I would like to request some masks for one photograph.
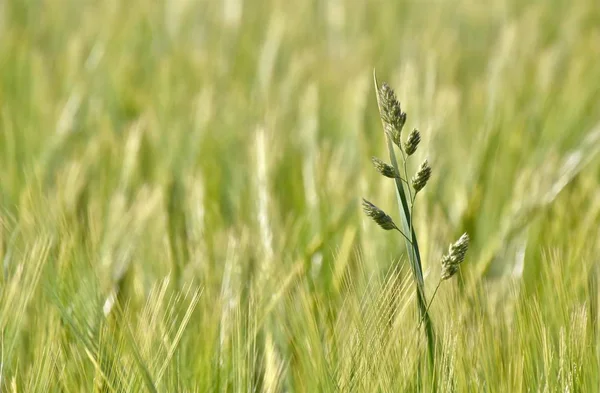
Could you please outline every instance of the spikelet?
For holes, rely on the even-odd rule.
[[[407,155],[410,156],[415,153],[419,144],[421,140],[420,132],[417,129],[413,129],[409,135],[406,142],[404,144],[404,149]]]
[[[443,256],[441,261],[442,267],[441,280],[446,280],[450,278],[458,272],[458,268],[460,264],[464,261],[465,256],[469,246],[469,237],[467,233],[464,233],[457,241],[449,246],[449,249],[447,254]]]
[[[415,192],[419,192],[420,190],[424,188],[428,181],[431,176],[432,171],[426,159],[421,165],[415,176],[412,179],[412,184]]]
[[[390,165],[375,157],[372,157],[372,161],[374,166],[378,172],[382,174],[384,176],[390,178],[399,178],[400,176],[394,167]]]
[[[396,145],[401,148],[401,135],[402,129],[406,121],[406,113],[402,112],[400,104],[396,97],[395,93],[391,87],[387,83],[383,83],[378,92],[381,105],[381,112],[380,114],[384,124],[384,130]]]
[[[376,222],[379,226],[385,230],[399,230],[395,224],[390,216],[373,204],[365,199],[364,198],[362,203],[365,214]]]

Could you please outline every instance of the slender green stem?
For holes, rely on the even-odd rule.
[[[437,285],[426,309],[426,313],[428,313],[430,307],[435,297],[440,286],[442,282],[441,278]],[[423,321],[423,318],[422,318],[417,328],[418,329],[421,325]]]
[[[413,196],[410,183],[408,181],[407,158],[402,146],[398,146],[402,156],[403,163],[404,177],[403,179],[406,185],[408,192],[410,203],[410,214],[408,218],[409,224],[409,233],[412,234],[414,229],[413,224],[414,204],[416,197],[416,191]],[[419,325],[420,326],[424,316],[422,316]],[[427,308],[425,312],[427,314]],[[412,241],[411,244],[412,246]]]
[[[411,206],[414,202],[414,200],[410,185],[408,181],[407,161],[405,154],[402,148],[400,146],[400,150],[402,154],[403,164],[404,169],[405,183],[406,183],[409,195],[409,199],[411,200]]]
[[[416,191],[414,196],[411,191],[411,187],[407,180],[406,182],[409,193],[410,205],[409,229],[409,233],[413,233],[414,229],[413,223],[414,221],[414,206],[416,198]],[[424,319],[428,314],[429,307],[431,304],[431,300],[428,307],[426,307],[425,312],[421,316],[420,321],[418,325],[417,330],[419,329]],[[404,163],[404,170],[405,178],[408,179],[407,166],[407,162],[406,158],[402,152]],[[422,297],[425,299],[425,296]],[[436,290],[437,292],[437,287]]]
[[[410,207],[409,228],[409,233],[413,233],[414,227],[413,228],[414,214],[414,205],[416,198],[416,191],[414,195],[412,194],[411,187],[407,180],[406,182],[408,191],[409,191]],[[404,162],[404,174],[406,179],[408,179],[407,165],[407,161],[405,156],[403,152],[402,154]]]
[[[402,146],[398,146],[402,156],[404,176],[402,179],[406,185],[410,202],[410,214],[408,218],[409,226],[409,233],[412,234],[414,230],[413,221],[414,223],[414,207],[417,191],[413,195],[410,184],[408,181],[407,156]],[[431,304],[431,300],[426,308],[424,313],[421,317],[418,327],[419,329],[428,312],[429,308]],[[433,295],[435,297],[435,293],[439,287],[439,283]],[[425,299],[425,296],[422,297]]]
[[[404,232],[397,227],[395,229],[409,242],[411,243],[412,246],[412,242]]]
[[[410,213],[409,228],[409,233],[412,233],[414,228],[413,227],[413,223],[414,205],[414,199],[412,199],[411,202]]]

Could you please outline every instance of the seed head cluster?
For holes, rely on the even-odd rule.
[[[446,280],[450,278],[455,275],[458,271],[459,266],[464,260],[467,251],[469,246],[469,237],[467,233],[464,233],[457,241],[449,246],[448,253],[442,257],[441,264],[442,265],[441,280]]]
[[[404,145],[404,149],[407,155],[410,156],[415,153],[419,144],[421,140],[420,132],[416,129],[413,129],[409,135]]]
[[[364,198],[362,203],[365,214],[376,222],[379,226],[385,230],[391,230],[398,229],[390,216],[373,204],[365,199]]]
[[[384,176],[390,178],[399,178],[400,176],[397,170],[392,166],[384,162],[376,157],[372,157],[372,161],[374,166],[375,166],[376,170]]]
[[[401,110],[401,106],[394,91],[387,83],[383,83],[379,91],[379,96],[381,107],[381,117],[384,124],[384,131],[390,136],[392,140],[397,146],[401,147],[401,135],[402,129],[406,121],[406,113]]]
[[[412,184],[415,192],[419,192],[420,190],[424,188],[430,178],[432,173],[432,170],[426,159],[421,165],[415,176],[412,179]]]

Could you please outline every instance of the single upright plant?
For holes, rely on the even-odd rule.
[[[416,128],[411,131],[405,141],[402,140],[402,131],[406,121],[406,113],[402,111],[401,106],[392,88],[386,82],[380,86],[374,72],[374,81],[379,111],[387,144],[390,162],[389,164],[373,156],[372,161],[377,171],[385,177],[394,179],[397,199],[401,217],[401,225],[397,226],[389,215],[369,201],[364,198],[362,203],[364,212],[382,228],[386,230],[396,230],[403,236],[417,289],[417,301],[420,317],[419,327],[424,322],[428,345],[429,364],[433,371],[435,348],[435,331],[428,312],[431,304],[427,305],[421,259],[417,239],[413,226],[413,218],[414,206],[417,194],[424,189],[432,174],[432,170],[427,160],[424,160],[412,178],[408,177],[407,161],[416,151],[421,141],[421,134]],[[451,245],[448,254],[443,256],[441,277],[433,296],[437,291],[441,282],[452,277],[458,270],[459,264],[463,261],[468,248],[469,240],[468,236],[465,232],[457,242]],[[395,148],[399,150],[402,162],[398,165]]]

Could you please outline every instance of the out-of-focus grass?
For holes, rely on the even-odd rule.
[[[599,386],[598,305],[600,98],[600,4],[595,0],[526,2],[497,0],[480,4],[469,0],[284,2],[274,1],[10,1],[0,3],[0,279],[0,389],[12,392],[83,391],[294,391],[411,391],[432,386],[424,364],[425,342],[417,327],[412,288],[401,237],[379,231],[359,214],[358,200],[366,193],[391,212],[394,201],[390,183],[373,172],[368,158],[385,154],[371,79],[373,69],[396,90],[409,117],[407,127],[419,127],[424,139],[415,163],[427,156],[435,171],[415,211],[428,292],[438,280],[441,252],[464,230],[473,241],[459,278],[443,285],[430,311],[438,333],[435,376],[442,391],[590,391]]]

